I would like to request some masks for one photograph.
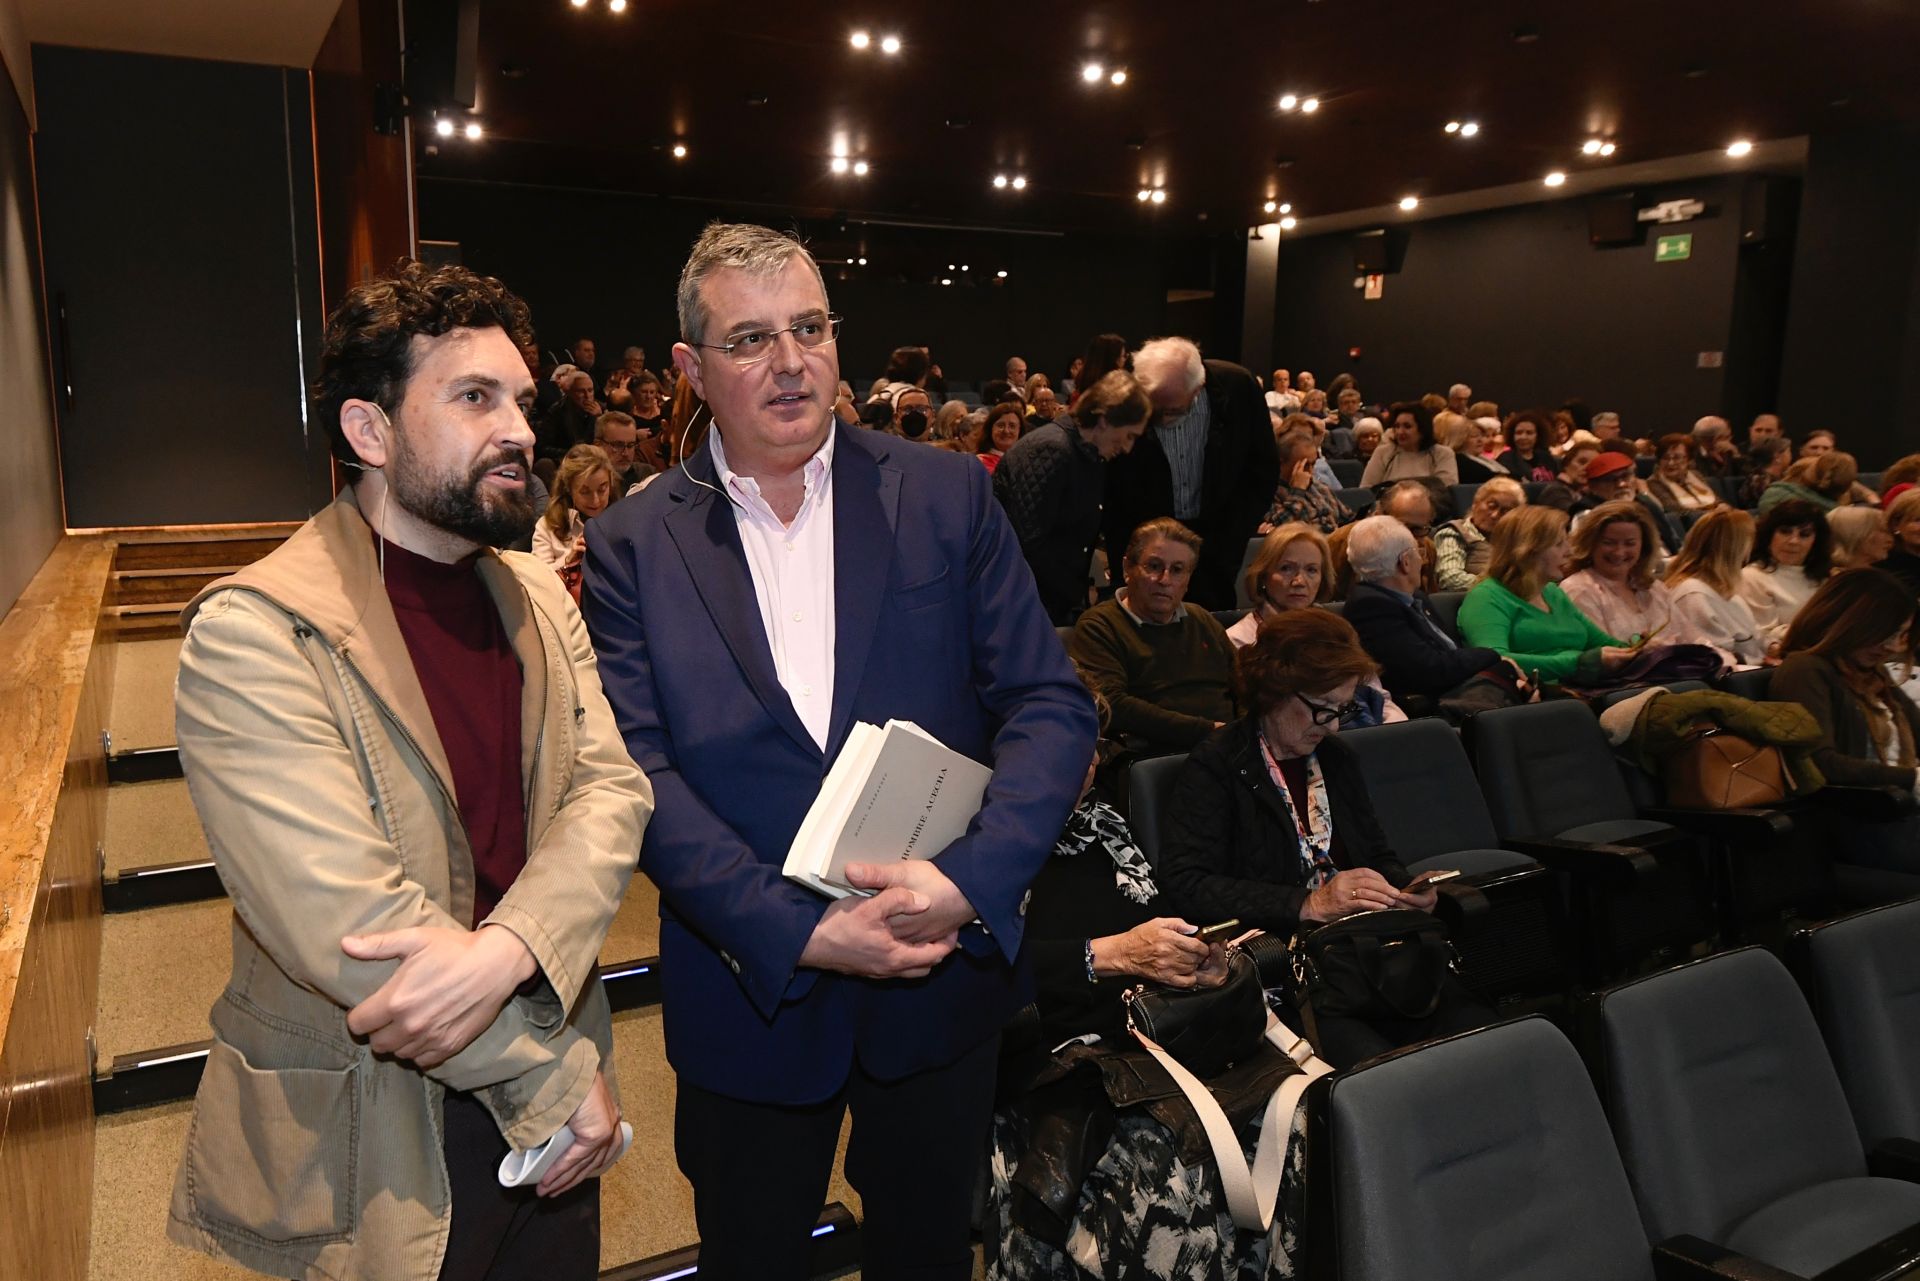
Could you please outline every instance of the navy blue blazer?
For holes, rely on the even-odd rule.
[[[868,1073],[889,1080],[953,1062],[991,1037],[1030,996],[1031,978],[1020,957],[1026,894],[1079,794],[1098,730],[1092,702],[1067,660],[985,469],[974,459],[836,423],[833,475],[836,619],[835,678],[827,752],[813,743],[778,680],[730,502],[697,483],[718,484],[709,449],[589,523],[582,600],[603,683],[632,756],[651,780],[656,802],[638,864],[661,889],[661,983],[668,1058],[679,1074],[704,1089],[753,1102],[804,1103],[830,1098],[847,1080],[855,1055]],[[937,860],[980,913],[953,953],[925,980],[875,981],[797,967],[798,959],[829,900],[781,876],[789,844],[854,722],[910,719],[946,744],[994,768],[981,815]]]

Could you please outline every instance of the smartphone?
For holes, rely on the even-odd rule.
[[[1197,931],[1194,937],[1209,946],[1226,941],[1235,936],[1240,929],[1241,922],[1237,918],[1204,927]]]
[[[1419,893],[1436,884],[1456,878],[1464,874],[1459,870],[1427,871],[1418,875],[1404,888],[1403,893]]]

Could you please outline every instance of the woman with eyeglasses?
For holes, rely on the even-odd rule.
[[[1431,887],[1409,890],[1410,875],[1385,841],[1358,763],[1337,738],[1341,720],[1352,713],[1357,690],[1377,670],[1349,623],[1328,611],[1309,608],[1285,610],[1262,625],[1255,641],[1236,654],[1237,700],[1247,711],[1193,748],[1172,792],[1158,867],[1160,887],[1170,907],[1190,922],[1237,920],[1285,937],[1358,912],[1394,908],[1434,911],[1438,893]],[[1424,1020],[1369,1020],[1323,1017],[1316,1020],[1320,1055],[1338,1068],[1409,1043],[1477,1027],[1495,1015],[1449,972],[1437,1008]]]
[[[1312,608],[1331,597],[1334,576],[1328,539],[1311,525],[1297,521],[1283,524],[1268,533],[1246,570],[1245,587],[1254,607],[1226,630],[1227,637],[1237,650],[1253,645],[1263,624],[1287,611]],[[1395,704],[1375,673],[1359,683],[1355,697],[1358,710],[1341,724],[1343,729],[1354,729],[1407,719],[1405,712]]]

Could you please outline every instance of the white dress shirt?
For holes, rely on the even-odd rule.
[[[722,430],[717,422],[708,437],[716,473],[733,510],[778,677],[804,727],[822,750],[826,749],[831,717],[836,636],[832,469],[835,434],[831,429],[819,450],[803,464],[803,500],[791,524],[780,522],[754,479],[732,472],[725,458]]]
[[[1719,650],[1737,665],[1759,665],[1765,657],[1766,643],[1749,607],[1739,595],[1722,596],[1700,578],[1687,578],[1671,588],[1671,626],[1663,639],[1670,643],[1689,643],[1709,645]]]
[[[1750,563],[1743,568],[1739,594],[1749,607],[1766,641],[1770,644],[1783,640],[1792,621],[1821,584],[1798,566],[1778,566],[1769,568]]]

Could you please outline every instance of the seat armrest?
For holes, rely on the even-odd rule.
[[[1920,1183],[1920,1142],[1903,1138],[1893,1138],[1882,1140],[1867,1152],[1868,1174],[1877,1177]]]
[[[1638,812],[1642,818],[1662,822],[1711,839],[1739,845],[1768,845],[1787,837],[1793,831],[1793,819],[1790,813],[1778,809],[1762,808],[1742,808],[1711,810],[1658,806],[1644,808]]]
[[[1721,1281],[1807,1281],[1797,1275],[1771,1266],[1695,1237],[1682,1235],[1660,1242],[1653,1251],[1655,1281],[1706,1281],[1717,1278]]]
[[[1632,886],[1652,884],[1660,875],[1658,861],[1652,853],[1642,847],[1569,841],[1546,837],[1528,838],[1502,838],[1502,847],[1524,855],[1550,869],[1574,876],[1606,880],[1612,883]]]
[[[1808,797],[1810,802],[1823,808],[1839,809],[1854,817],[1873,822],[1892,821],[1920,812],[1920,803],[1910,790],[1893,787],[1844,786],[1830,784]]]
[[[1434,886],[1438,896],[1434,912],[1447,926],[1450,936],[1463,937],[1477,931],[1484,926],[1491,912],[1492,904],[1485,892],[1477,886],[1454,879]]]
[[[1903,1230],[1866,1248],[1819,1273],[1815,1281],[1892,1281],[1896,1278],[1907,1277],[1920,1267],[1920,1225]]]

